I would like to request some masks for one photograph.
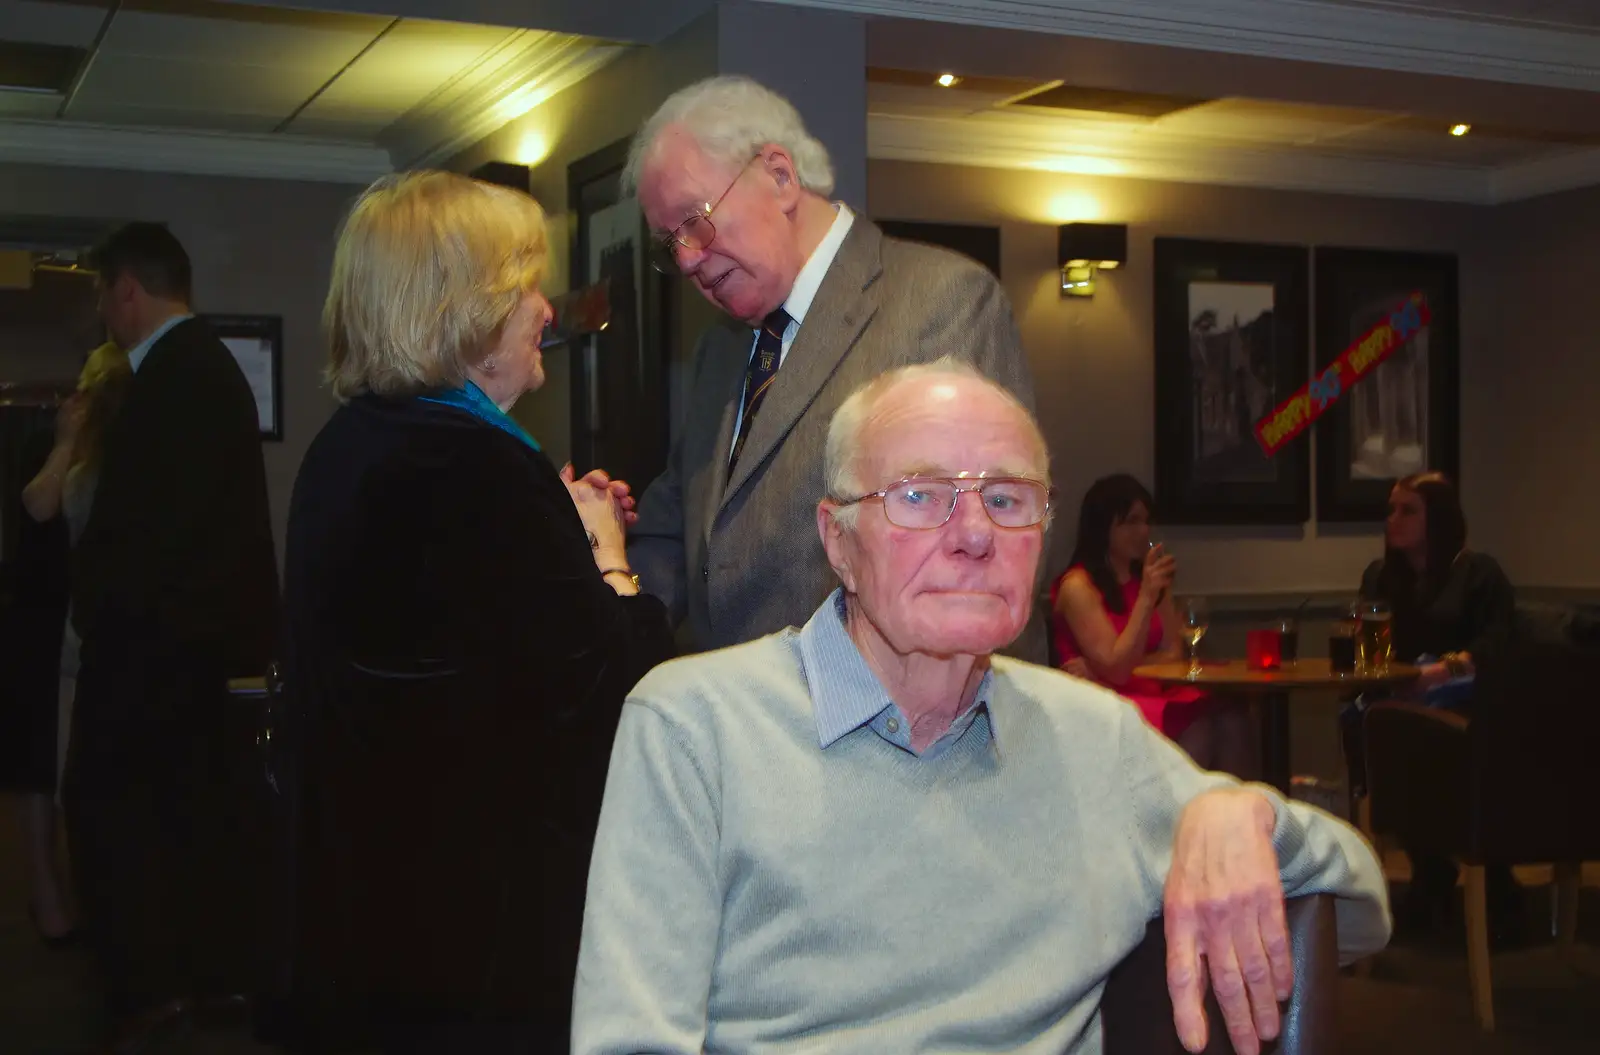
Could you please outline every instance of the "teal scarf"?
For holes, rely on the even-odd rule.
[[[453,407],[462,410],[511,435],[535,451],[542,450],[536,440],[518,423],[502,410],[473,382],[468,379],[462,388],[440,390],[418,397],[424,401]]]

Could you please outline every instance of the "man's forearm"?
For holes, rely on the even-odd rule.
[[[1278,814],[1273,839],[1278,854],[1285,897],[1322,893],[1336,895],[1338,942],[1342,962],[1350,962],[1383,949],[1392,930],[1386,878],[1373,848],[1355,828],[1303,804],[1269,796]]]

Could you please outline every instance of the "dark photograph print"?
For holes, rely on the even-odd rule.
[[[1172,524],[1300,524],[1310,517],[1309,453],[1303,436],[1269,457],[1255,438],[1254,425],[1306,382],[1309,354],[1308,251],[1301,247],[1156,238],[1154,251],[1155,335],[1156,497],[1162,518]]]
[[[1320,522],[1375,522],[1383,519],[1394,480],[1425,469],[1443,471],[1459,482],[1459,392],[1456,258],[1452,255],[1319,247],[1315,252],[1316,296],[1316,359],[1319,370],[1336,359],[1351,344],[1421,292],[1431,320],[1345,394],[1317,423],[1317,515]]]

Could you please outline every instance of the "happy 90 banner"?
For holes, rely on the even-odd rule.
[[[1431,316],[1425,297],[1420,291],[1411,293],[1404,304],[1352,342],[1328,367],[1256,424],[1255,435],[1264,452],[1270,457],[1303,432],[1347,391],[1400,348],[1430,322]]]

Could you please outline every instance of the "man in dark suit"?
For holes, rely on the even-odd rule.
[[[108,430],[91,514],[73,556],[72,618],[83,644],[64,797],[80,899],[103,971],[112,1018],[127,1021],[179,999],[222,995],[240,980],[226,968],[246,907],[223,877],[229,854],[226,817],[217,805],[246,775],[229,772],[221,759],[228,678],[265,672],[277,620],[278,587],[256,406],[250,387],[228,349],[191,311],[191,265],[181,243],[161,224],[134,223],[117,230],[94,252],[102,316],[112,339],[128,351],[134,374],[123,409]]]
[[[995,278],[979,264],[951,252],[888,238],[872,222],[829,200],[834,178],[827,153],[786,100],[746,77],[717,77],[690,86],[667,100],[636,137],[625,174],[659,243],[661,266],[675,267],[731,319],[707,332],[699,342],[683,426],[664,473],[644,492],[628,555],[644,589],[664,599],[676,620],[688,619],[693,647],[710,650],[805,622],[830,591],[835,579],[815,541],[815,504],[823,496],[823,441],[834,410],[862,383],[891,368],[950,356],[970,362],[1033,406],[1030,376],[1007,298]],[[1023,657],[1044,661],[1043,634],[1034,626],[1016,648]]]

